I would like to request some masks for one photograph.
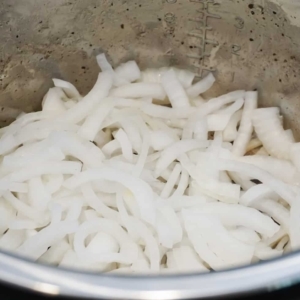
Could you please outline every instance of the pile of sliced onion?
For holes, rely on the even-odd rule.
[[[194,73],[174,68],[151,69],[141,72],[136,62],[130,61],[113,69],[103,53],[96,58],[102,71],[91,91],[83,97],[72,84],[56,78],[53,86],[43,98],[42,111],[20,115],[11,125],[0,130],[0,195],[0,248],[43,263],[100,272],[153,273],[219,270],[268,259],[300,247],[300,189],[300,144],[296,144],[291,130],[283,129],[279,108],[257,108],[257,92],[236,91],[208,100],[202,95],[214,85],[215,77],[211,74],[193,85]]]

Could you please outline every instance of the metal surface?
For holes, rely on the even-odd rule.
[[[298,101],[300,70],[300,42],[298,14],[299,8],[298,0],[151,0],[128,1],[122,0],[50,0],[1,0],[0,5],[0,34],[1,38],[0,53],[0,109],[4,109],[0,115],[0,125],[4,125],[12,121],[20,109],[27,112],[39,109],[42,97],[50,86],[52,77],[63,78],[75,84],[83,94],[91,88],[99,71],[94,58],[96,54],[105,51],[114,65],[129,59],[136,59],[141,67],[173,65],[194,70],[200,75],[207,69],[215,70],[218,81],[211,93],[217,94],[237,88],[256,89],[260,90],[260,100],[262,106],[279,105],[298,137],[300,125],[296,112],[300,110]]]
[[[255,265],[250,268],[249,267],[226,271],[199,275],[195,274],[166,276],[145,276],[107,275],[86,273],[73,271],[40,265],[8,255],[0,253],[0,265],[1,263],[0,276],[1,280],[7,283],[16,285],[41,293],[51,295],[63,295],[83,298],[128,299],[143,299],[147,300],[164,299],[202,299],[240,295],[254,293],[260,291],[273,291],[290,286],[300,282],[300,254],[292,254],[275,260]]]
[[[292,127],[296,136],[300,138],[300,87],[298,83],[300,76],[300,17],[298,0],[129,0],[1,0],[0,5],[0,125],[7,125],[22,111],[28,112],[38,110],[43,96],[50,86],[52,77],[65,79],[76,85],[83,95],[91,88],[99,71],[95,61],[95,55],[104,51],[114,65],[129,59],[135,59],[142,68],[172,65],[193,70],[200,77],[208,71],[214,71],[218,81],[209,95],[215,95],[236,89],[258,89],[261,106],[277,105],[282,109],[288,127]],[[298,281],[300,274],[300,255],[293,255],[261,265],[214,274],[140,278],[102,276],[65,271],[34,264],[0,253],[0,277],[4,281],[46,293],[111,298],[153,299],[157,298],[174,299],[224,295],[263,289],[272,289]]]

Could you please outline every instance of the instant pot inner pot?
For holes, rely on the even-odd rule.
[[[59,78],[72,82],[83,95],[90,90],[96,80],[99,69],[94,56],[104,52],[114,66],[134,58],[142,69],[150,67],[173,66],[193,70],[199,78],[212,71],[218,80],[207,96],[215,96],[237,89],[258,90],[260,106],[279,106],[285,118],[287,128],[293,128],[296,139],[300,139],[300,84],[300,0],[108,0],[0,0],[0,126],[8,126],[21,111],[28,112],[40,110],[43,96],[52,85],[51,78]],[[19,260],[0,252],[1,265],[0,280],[45,293],[60,293],[66,295],[96,297],[100,296],[112,299],[171,299],[209,297],[263,289],[275,289],[299,281],[298,267],[300,263],[299,253],[273,261],[242,269],[211,273],[206,276],[190,275],[159,278],[150,277],[144,278],[118,277],[72,272]]]

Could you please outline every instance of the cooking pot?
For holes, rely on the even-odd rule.
[[[84,94],[91,88],[99,70],[94,56],[104,51],[114,66],[133,58],[143,68],[151,67],[174,66],[192,70],[200,78],[208,72],[213,72],[218,80],[207,96],[214,96],[236,89],[258,90],[260,106],[279,106],[285,118],[287,128],[292,128],[295,136],[300,138],[300,84],[300,0],[97,0],[1,0],[0,5],[0,126],[7,126],[21,112],[40,110],[42,97],[51,86],[51,78],[61,78],[71,82]],[[129,276],[86,273],[37,264],[0,251],[0,281],[46,294],[94,298],[121,299],[187,299],[237,295],[265,290],[277,290],[300,282],[300,253],[295,253],[262,263],[236,269],[204,274],[169,275],[159,276]]]

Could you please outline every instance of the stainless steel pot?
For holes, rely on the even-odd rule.
[[[173,65],[193,70],[200,78],[208,71],[213,71],[219,81],[210,94],[214,95],[238,88],[255,89],[259,91],[261,106],[277,105],[281,108],[288,126],[293,128],[295,136],[300,138],[300,88],[298,83],[300,76],[300,0],[108,0],[1,0],[0,5],[0,125],[7,125],[22,111],[28,112],[39,109],[42,97],[50,86],[52,77],[63,78],[75,84],[83,94],[91,88],[98,72],[95,55],[104,51],[115,65],[130,59],[136,59],[142,68]],[[118,299],[181,299],[233,295],[258,291],[277,289],[297,283],[300,279],[300,254],[296,253],[258,265],[215,273],[166,276],[148,276],[130,277],[89,274],[39,265],[5,253],[0,253],[0,279],[5,282],[47,294],[59,294],[83,297]]]

